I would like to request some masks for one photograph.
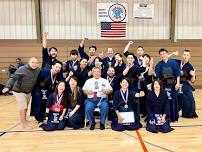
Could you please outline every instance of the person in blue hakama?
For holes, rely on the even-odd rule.
[[[170,102],[170,119],[172,122],[177,121],[178,121],[179,116],[178,101],[178,94],[177,90],[179,89],[180,83],[180,71],[179,67],[177,63],[174,59],[169,59],[168,51],[164,48],[162,48],[159,50],[159,54],[162,60],[163,61],[158,62],[158,63],[155,68],[156,77],[160,79],[162,81],[163,85],[164,88],[168,95],[168,98]]]
[[[61,66],[60,62],[55,62],[51,69],[42,68],[39,74],[36,85],[35,86],[33,91],[32,92],[32,98],[31,111],[31,115],[34,116],[39,123],[39,126],[43,120],[43,119],[45,112],[45,106],[48,98],[51,93],[53,93],[56,85],[57,81],[61,81],[63,78],[60,74]]]
[[[149,92],[146,97],[146,106],[148,115],[147,119],[146,128],[147,131],[155,133],[159,132],[166,133],[171,131],[174,130],[170,127],[169,118],[170,109],[169,102],[167,94],[163,89],[163,88],[162,84],[160,80],[155,80],[152,84],[151,89],[152,87],[152,91],[149,91]]]
[[[85,114],[84,105],[85,97],[83,92],[81,88],[79,87],[78,86],[78,81],[76,77],[71,77],[71,79],[69,81],[69,85],[67,89],[66,88],[67,100],[68,98],[67,110],[66,114],[65,119],[66,126],[70,127],[74,129],[84,128],[84,120]]]
[[[117,117],[113,120],[112,121],[111,126],[112,130],[119,131],[130,130],[134,130],[138,129],[142,127],[142,125],[140,122],[140,117],[138,109],[137,101],[136,101],[134,92],[129,90],[129,81],[125,78],[123,78],[120,83],[122,89],[115,91],[113,99],[113,107],[116,113]],[[126,112],[133,112],[134,118],[134,122],[127,123],[123,123],[123,118],[120,114]]]
[[[190,57],[191,57],[190,52],[189,50],[185,50],[183,53],[182,58],[182,60],[177,60],[177,62],[181,71],[180,74],[180,81],[179,98],[179,109],[183,110],[182,111],[182,117],[189,118],[194,118],[198,117],[197,112],[196,114],[196,109],[195,100],[192,92],[195,90],[192,86],[191,84],[195,82],[196,78],[196,76],[195,71],[193,67],[189,61]]]
[[[43,130],[47,131],[62,130],[65,128],[65,124],[64,117],[66,110],[67,98],[64,92],[65,90],[65,82],[61,81],[60,81],[56,87],[55,92],[50,95],[47,102],[46,107],[46,112],[44,118],[44,120],[42,126],[41,126]]]

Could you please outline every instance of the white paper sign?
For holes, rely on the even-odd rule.
[[[135,121],[134,112],[120,112],[120,114],[123,119],[122,123],[134,123]]]
[[[152,19],[154,16],[154,4],[144,4],[134,3],[134,5],[133,14],[134,18],[143,19]]]

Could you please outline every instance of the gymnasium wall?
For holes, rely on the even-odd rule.
[[[191,62],[196,70],[197,78],[197,82],[196,80],[195,86],[202,87],[202,40],[179,40],[173,44],[168,40],[136,40],[134,45],[131,47],[130,51],[135,52],[137,46],[141,45],[145,47],[145,52],[151,55],[154,59],[155,63],[160,59],[158,54],[158,50],[163,47],[168,49],[170,52],[175,50],[179,50],[179,58],[185,48],[191,50],[191,56],[192,54]],[[33,56],[37,56],[41,63],[41,44],[34,40],[0,40],[0,83],[5,83],[7,80],[7,69],[10,63],[15,65],[15,59],[20,56],[24,62],[27,62],[29,57]],[[62,61],[66,61],[69,56],[69,51],[72,49],[77,49],[79,44],[81,40],[48,40],[48,46],[56,46],[59,50],[58,58]],[[126,40],[88,40],[86,43],[86,50],[88,50],[88,46],[93,44],[97,46],[98,52],[102,50],[106,53],[108,47],[112,47],[116,52],[122,52],[125,46],[129,42]]]
[[[82,39],[83,37],[87,37],[91,39],[100,39],[100,25],[96,20],[97,15],[96,11],[97,3],[104,2],[128,2],[128,13],[127,34],[126,39],[165,39],[169,39],[169,33],[170,27],[169,23],[170,19],[170,0],[41,0],[42,29],[42,31],[49,31],[49,39]],[[0,39],[36,39],[35,13],[34,0],[0,0]],[[202,0],[177,0],[176,17],[176,39],[202,39]],[[133,19],[133,3],[137,3],[154,3],[154,19]]]

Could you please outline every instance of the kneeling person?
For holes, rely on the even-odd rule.
[[[167,94],[163,89],[162,84],[159,80],[155,80],[152,84],[152,91],[149,92],[146,99],[146,105],[148,116],[148,120],[146,125],[146,129],[147,131],[155,133],[160,132],[166,133],[171,131],[174,130],[170,127],[169,118],[169,102]]]
[[[48,101],[46,107],[46,112],[45,116],[44,125],[42,125],[43,130],[48,131],[59,130],[63,130],[65,127],[64,116],[66,111],[66,107],[67,99],[64,93],[65,87],[65,82],[61,81],[62,82],[59,82],[54,93],[49,96]]]
[[[125,78],[124,77],[120,83],[122,89],[118,90],[114,93],[113,102],[113,107],[117,115],[117,119],[116,117],[112,122],[111,126],[112,130],[119,131],[130,130],[134,130],[138,129],[142,127],[142,125],[140,122],[140,116],[138,112],[138,106],[137,101],[136,101],[134,92],[133,92],[128,89],[129,87],[129,80],[128,80]],[[121,114],[129,114],[129,112],[133,114],[129,116],[134,117],[134,121],[128,122],[124,122],[124,119]]]

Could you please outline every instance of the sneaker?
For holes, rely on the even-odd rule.
[[[93,124],[90,126],[90,130],[94,130],[95,128],[95,124]]]
[[[105,125],[101,123],[100,124],[100,130],[104,130],[105,129]]]

